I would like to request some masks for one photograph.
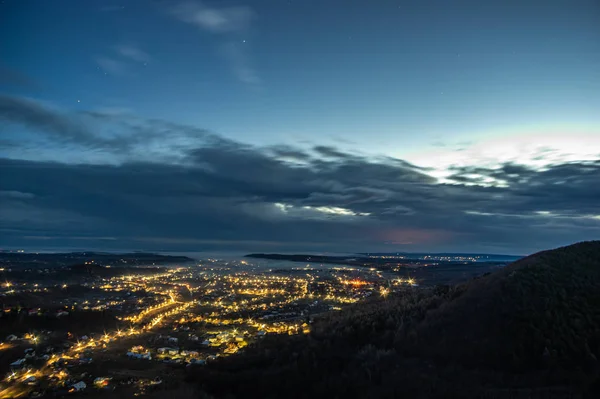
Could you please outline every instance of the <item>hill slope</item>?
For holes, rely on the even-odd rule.
[[[563,248],[539,253],[518,261],[495,273],[468,284],[463,294],[454,300],[445,302],[438,308],[429,312],[423,322],[415,327],[417,348],[427,348],[416,352],[445,358],[459,356],[475,365],[496,363],[503,366],[510,365],[515,368],[531,368],[551,360],[565,367],[593,366],[600,355],[600,242],[586,242]]]
[[[399,297],[375,300],[361,304],[317,322],[309,336],[268,338],[242,356],[226,359],[204,369],[193,371],[193,377],[199,379],[204,390],[218,397],[399,397],[579,397],[592,394],[599,380],[600,336],[600,242],[586,242],[533,255],[516,262],[499,271],[455,287],[444,286],[429,290],[415,290]]]

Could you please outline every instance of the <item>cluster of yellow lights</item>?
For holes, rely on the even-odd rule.
[[[364,279],[334,276],[333,284],[329,281],[318,281],[312,274],[285,276],[239,272],[231,274],[203,273],[193,275],[188,268],[176,268],[164,273],[152,275],[136,275],[120,276],[107,279],[96,287],[108,291],[144,291],[166,298],[163,302],[149,306],[122,319],[132,323],[131,328],[107,333],[99,338],[77,342],[59,354],[53,354],[45,366],[37,370],[29,370],[23,375],[19,374],[18,381],[25,381],[25,376],[45,376],[58,374],[50,366],[60,359],[77,359],[82,352],[108,347],[112,342],[145,333],[162,324],[167,318],[178,317],[174,329],[185,324],[201,322],[220,330],[211,332],[217,336],[210,339],[211,345],[220,347],[221,353],[227,355],[235,353],[248,344],[244,337],[254,334],[294,334],[309,333],[310,326],[299,323],[297,317],[292,321],[269,319],[270,317],[285,318],[290,313],[277,313],[288,305],[303,300],[320,300],[330,302],[330,309],[339,310],[341,304],[350,304],[358,302],[365,292],[378,292],[383,297],[390,295],[393,287],[402,284],[415,285],[413,278],[393,280],[388,288]],[[191,293],[201,290],[205,300],[200,304],[216,309],[209,314],[200,315],[189,313],[190,307],[197,305],[196,301],[178,302],[175,292],[187,297],[183,289]],[[240,317],[240,312],[265,311],[273,310],[259,321]],[[127,299],[90,305],[103,307],[124,303]],[[356,268],[336,267],[335,271],[352,271]],[[144,306],[144,299],[138,299],[137,304]],[[186,281],[195,277],[193,286]],[[37,337],[31,336],[30,341],[37,343]],[[192,356],[186,352],[178,357]],[[11,287],[11,283],[5,282],[5,287]],[[66,373],[58,379],[67,378]],[[316,287],[312,293],[310,287]],[[11,376],[13,382],[17,376]]]
[[[341,283],[345,285],[350,285],[356,287],[365,286],[370,284],[369,282],[356,279],[352,280],[340,280]]]
[[[13,381],[22,382],[32,376],[40,377],[45,376],[54,376],[53,369],[49,368],[60,359],[67,360],[77,359],[79,353],[100,348],[107,348],[108,344],[116,340],[141,334],[149,330],[160,323],[166,317],[173,316],[187,310],[196,304],[193,302],[187,302],[157,316],[151,320],[151,322],[140,328],[131,327],[129,330],[118,330],[112,333],[106,333],[101,337],[96,339],[92,338],[84,342],[80,341],[69,347],[63,352],[59,354],[53,354],[48,360],[44,366],[37,370],[29,369],[26,374],[22,375],[17,373],[10,374],[6,379],[7,383]],[[38,341],[38,337],[28,334],[24,337],[35,343]],[[5,397],[13,397],[11,396],[4,396],[0,390],[0,398]],[[20,375],[18,379],[15,378]]]

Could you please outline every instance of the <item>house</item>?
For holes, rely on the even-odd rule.
[[[180,353],[181,356],[186,357],[198,357],[199,355],[200,354],[196,351],[194,351],[182,350]]]
[[[38,315],[38,309],[31,309],[28,311],[28,315],[30,316],[34,316]]]
[[[69,315],[69,312],[68,311],[60,310],[56,312],[56,317],[60,317]]]
[[[142,352],[146,349],[143,346],[139,345],[131,348],[131,352],[138,353]]]
[[[97,377],[94,381],[94,386],[96,386],[98,388],[104,388],[108,386],[110,382],[111,378],[109,377]]]
[[[151,360],[151,356],[150,352],[142,353],[137,353],[129,351],[129,352],[126,353],[127,356],[131,358],[140,359]]]
[[[22,359],[19,359],[10,364],[11,369],[12,368],[23,367],[26,361],[26,359],[24,358],[20,358]]]
[[[18,339],[19,338],[15,335],[12,335],[12,334],[8,336],[6,340],[9,341],[14,341]]]
[[[71,386],[71,389],[76,392],[83,391],[87,386],[84,381],[79,381]]]

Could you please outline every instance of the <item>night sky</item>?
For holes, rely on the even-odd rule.
[[[600,4],[597,0],[531,1],[365,0],[75,1],[0,0],[0,248],[282,252],[363,251],[458,251],[524,254],[581,240],[600,238]]]

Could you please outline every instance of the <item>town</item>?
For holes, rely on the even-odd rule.
[[[3,325],[0,348],[4,377],[0,386],[0,398],[59,396],[69,394],[94,395],[118,390],[138,396],[177,382],[187,367],[204,367],[221,357],[232,356],[244,350],[246,346],[268,335],[291,335],[308,333],[315,318],[375,295],[385,296],[393,292],[417,287],[418,283],[414,278],[387,275],[376,269],[334,265],[300,265],[289,262],[283,267],[272,267],[273,263],[244,260],[227,261],[212,259],[186,264],[125,267],[91,259],[78,266],[69,268],[71,272],[84,268],[89,272],[66,280],[65,273],[58,282],[49,268],[18,270],[4,267],[0,292],[3,306],[0,321]]]

